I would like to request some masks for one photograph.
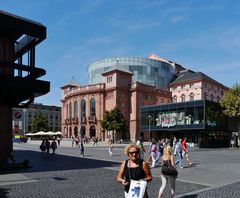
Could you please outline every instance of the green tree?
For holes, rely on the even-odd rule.
[[[220,103],[220,104],[223,109],[223,113],[229,117],[236,118],[238,123],[237,124],[238,129],[238,133],[240,133],[240,86],[237,82],[224,96]],[[240,134],[238,136],[240,139]]]
[[[126,126],[124,117],[120,110],[117,108],[115,108],[109,111],[106,111],[104,117],[103,115],[103,120],[101,122],[101,127],[105,130],[109,131],[113,131],[112,138],[113,136],[113,140],[115,140],[115,135],[113,135],[117,132],[120,132],[126,129]]]
[[[31,132],[34,133],[38,132],[39,131],[48,131],[48,121],[46,117],[45,118],[41,112],[40,111],[34,119],[33,119],[31,128]]]

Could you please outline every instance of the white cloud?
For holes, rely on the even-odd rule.
[[[177,23],[183,21],[187,19],[187,17],[182,15],[177,15],[179,16],[173,16],[170,21],[172,23]]]

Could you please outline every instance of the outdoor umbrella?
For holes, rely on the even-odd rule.
[[[49,136],[53,135],[57,135],[53,132],[49,131],[50,132],[46,132],[46,135],[51,135]]]
[[[58,131],[59,132],[55,132],[56,135],[62,135],[62,132]]]
[[[34,134],[35,135],[47,135],[47,133],[43,131],[40,131]]]
[[[24,135],[28,136],[33,136],[35,134],[31,133],[28,133]]]

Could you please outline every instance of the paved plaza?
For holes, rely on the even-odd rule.
[[[115,181],[118,169],[122,160],[126,159],[123,153],[124,144],[114,144],[113,157],[109,156],[107,144],[100,142],[98,146],[95,146],[91,143],[85,144],[85,157],[80,157],[80,149],[75,147],[72,149],[71,142],[66,140],[61,142],[61,146],[57,150],[56,157],[41,157],[39,150],[40,141],[30,141],[26,143],[14,143],[14,149],[16,158],[19,162],[27,159],[31,162],[32,168],[18,170],[16,171],[1,171],[0,180],[0,198],[11,197],[25,197],[38,198],[42,197],[91,198],[119,198],[123,197],[123,187]],[[191,148],[190,157],[194,164],[192,167],[188,167],[184,161],[185,168],[179,170],[179,174],[176,183],[176,197],[193,198],[197,197],[204,198],[236,198],[240,197],[240,150],[227,148],[221,149],[205,149]],[[157,168],[151,169],[153,176],[153,180],[148,186],[148,193],[150,198],[156,198],[161,184],[160,174],[161,168],[159,165]],[[168,185],[162,197],[169,197],[170,189]]]

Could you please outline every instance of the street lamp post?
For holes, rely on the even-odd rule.
[[[26,133],[26,111],[28,110],[24,109],[23,110],[23,132],[24,134],[23,135],[27,134]]]
[[[150,115],[148,116],[149,122],[149,145],[151,141],[151,139],[150,141],[151,137],[151,116]]]

